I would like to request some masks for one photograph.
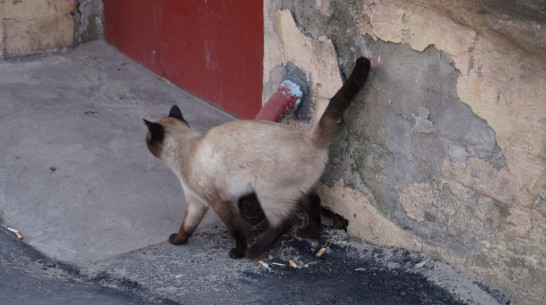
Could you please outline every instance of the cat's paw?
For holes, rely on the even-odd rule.
[[[229,257],[233,259],[239,259],[245,257],[245,253],[244,249],[236,248],[234,248],[229,251]]]
[[[183,244],[187,242],[187,238],[183,237],[180,237],[179,234],[175,233],[174,233],[169,236],[168,241],[171,244],[175,245],[179,245]]]

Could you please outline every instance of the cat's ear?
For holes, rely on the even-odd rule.
[[[145,119],[143,119],[144,122],[148,128],[148,129],[150,133],[150,141],[153,142],[162,142],[164,137],[164,128],[161,124],[148,121]]]
[[[177,105],[173,105],[170,110],[169,115],[169,117],[175,118],[183,122],[187,125],[189,126],[189,125],[185,119],[183,117],[181,111]]]

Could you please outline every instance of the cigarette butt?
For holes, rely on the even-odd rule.
[[[321,248],[317,253],[316,255],[317,257],[321,257],[324,253],[326,249],[325,248]]]
[[[289,260],[289,262],[290,266],[294,268],[298,268],[297,264],[292,260]]]
[[[381,56],[379,55],[377,59],[378,64],[381,64]]]
[[[259,260],[258,263],[264,267],[269,270],[271,269],[268,264],[263,261],[264,260]]]
[[[11,228],[6,228],[10,231],[14,233],[19,240],[22,240],[23,238],[23,237],[19,232],[18,230]]]
[[[286,265],[281,263],[277,263],[273,262],[274,263],[270,263],[273,265],[285,267]]]

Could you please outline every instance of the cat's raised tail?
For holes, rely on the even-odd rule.
[[[335,132],[337,129],[344,112],[350,105],[352,101],[359,91],[364,85],[367,79],[371,65],[370,60],[364,57],[360,57],[356,61],[354,68],[349,77],[331,100],[324,113],[318,123],[312,131],[313,138],[318,147],[323,148],[327,148],[331,142]]]

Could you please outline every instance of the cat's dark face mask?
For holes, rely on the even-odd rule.
[[[162,149],[165,136],[165,128],[162,124],[148,121],[149,120],[144,119],[144,122],[148,128],[148,133],[146,139],[147,146],[150,152],[156,157],[160,159]],[[177,120],[183,123],[189,128],[189,125],[182,115],[181,111],[179,107],[173,104],[169,112],[168,118],[172,118]]]

